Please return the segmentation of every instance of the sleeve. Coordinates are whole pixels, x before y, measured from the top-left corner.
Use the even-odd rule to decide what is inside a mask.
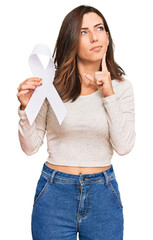
[[[134,96],[133,89],[132,85],[129,80],[127,80],[120,85],[122,86],[119,86],[119,91],[118,89],[114,90],[114,94],[110,96],[102,98],[103,103],[106,110],[106,114],[108,122],[109,128],[110,138],[110,142],[114,150],[120,155],[125,155],[129,153],[132,149],[134,145],[136,136],[135,129],[135,109]]]
[[[42,144],[43,144],[44,136],[46,131],[47,119],[48,104],[49,104],[47,99],[46,98],[35,120],[31,126],[26,115],[25,111],[20,109],[20,105],[18,108],[18,114],[20,118],[19,122],[18,123],[18,133],[20,144],[22,149],[27,155],[31,155],[37,152]]]

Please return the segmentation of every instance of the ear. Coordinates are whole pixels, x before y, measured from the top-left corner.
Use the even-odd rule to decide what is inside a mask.
[[[108,42],[107,47],[109,44],[109,33],[107,32],[106,31],[107,35]]]

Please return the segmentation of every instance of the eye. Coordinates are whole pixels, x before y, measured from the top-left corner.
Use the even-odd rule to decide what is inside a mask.
[[[104,30],[104,27],[101,26],[96,29]]]
[[[81,35],[85,35],[83,34],[87,32],[85,31],[81,31]]]

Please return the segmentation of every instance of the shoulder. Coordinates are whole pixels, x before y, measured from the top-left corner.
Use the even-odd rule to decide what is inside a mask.
[[[114,87],[118,87],[122,88],[127,87],[132,87],[132,85],[131,81],[125,78],[122,80],[114,79],[112,80],[112,84]]]
[[[133,87],[131,81],[125,78],[121,81],[117,79],[113,79],[112,81],[112,85],[115,92],[122,92],[120,93],[127,91],[127,90],[133,92]]]

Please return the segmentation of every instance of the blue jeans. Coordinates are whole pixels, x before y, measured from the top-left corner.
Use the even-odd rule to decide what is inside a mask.
[[[124,219],[123,216],[123,207],[118,186],[112,164],[110,168],[105,171],[92,174],[86,174],[74,175],[55,170],[49,167],[44,163],[36,189],[31,219],[31,227],[33,240],[77,240],[77,232],[79,232],[79,240],[123,240]]]

